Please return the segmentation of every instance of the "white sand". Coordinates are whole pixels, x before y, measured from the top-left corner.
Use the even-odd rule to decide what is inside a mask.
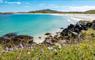
[[[95,20],[95,14],[51,14],[53,15],[66,16],[73,18],[79,21],[80,20],[87,20],[88,21]]]

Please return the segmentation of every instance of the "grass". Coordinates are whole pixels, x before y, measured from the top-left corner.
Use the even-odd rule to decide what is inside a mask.
[[[81,43],[75,44],[70,44],[63,46],[65,47],[59,48],[56,46],[52,47],[55,49],[48,49],[48,47],[44,45],[36,45],[38,46],[31,48],[33,49],[21,49],[13,51],[7,52],[2,52],[3,50],[2,46],[0,46],[0,60],[95,60],[95,37],[91,35],[93,34],[91,33],[94,33],[95,31],[91,29],[87,30],[89,31],[83,31],[82,33],[84,37],[84,39]]]

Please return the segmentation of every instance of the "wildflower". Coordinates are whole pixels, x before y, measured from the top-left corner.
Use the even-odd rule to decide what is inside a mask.
[[[27,52],[27,54],[30,54],[30,52]]]

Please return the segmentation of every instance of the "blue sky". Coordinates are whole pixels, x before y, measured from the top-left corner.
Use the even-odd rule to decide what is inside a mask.
[[[15,12],[20,11],[24,11],[22,12],[27,11],[37,10],[44,9],[50,9],[62,11],[84,11],[92,9],[95,9],[95,0],[0,0],[0,12],[12,12],[10,11],[14,12],[13,11]]]

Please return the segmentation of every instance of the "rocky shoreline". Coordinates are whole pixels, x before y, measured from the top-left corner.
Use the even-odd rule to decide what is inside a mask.
[[[71,24],[66,28],[65,29],[61,28],[63,30],[61,32],[57,32],[55,33],[57,34],[53,35],[50,33],[46,33],[45,36],[47,37],[45,37],[43,42],[38,44],[34,42],[34,37],[33,36],[25,35],[19,35],[15,33],[9,33],[4,35],[0,37],[0,43],[4,48],[4,49],[8,51],[15,50],[21,48],[32,48],[33,46],[40,45],[42,44],[47,46],[48,47],[57,46],[61,47],[65,45],[66,44],[73,44],[78,43],[83,40],[83,34],[80,32],[85,31],[86,31],[90,28],[94,30],[95,30],[95,20],[91,21],[92,22],[88,21],[80,21],[75,24]],[[41,39],[43,37],[38,37],[38,39]],[[92,35],[94,35],[93,33]]]

